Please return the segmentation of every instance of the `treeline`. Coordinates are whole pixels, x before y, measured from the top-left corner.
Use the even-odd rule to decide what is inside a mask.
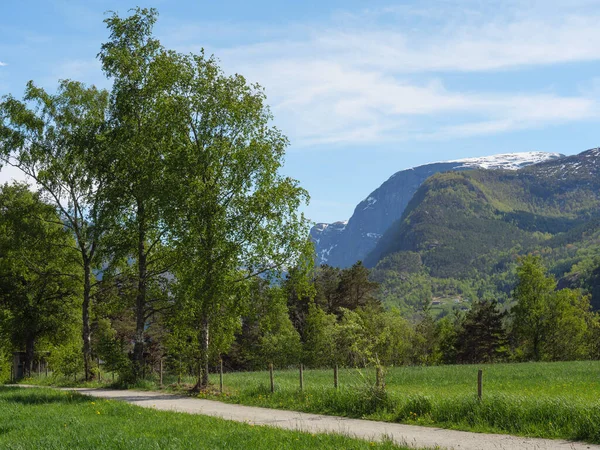
[[[282,368],[300,362],[313,367],[326,367],[336,364],[348,366],[364,366],[379,364],[387,366],[407,364],[422,365],[491,362],[550,361],[600,358],[600,316],[590,309],[589,297],[579,290],[567,289],[556,290],[556,281],[547,271],[539,257],[527,256],[521,260],[517,272],[517,285],[512,296],[512,307],[506,308],[493,300],[483,299],[473,302],[467,312],[459,310],[439,320],[435,320],[428,301],[423,304],[419,315],[409,316],[394,308],[385,308],[377,298],[379,285],[369,280],[369,271],[359,263],[348,269],[338,269],[327,266],[316,268],[309,277],[299,276],[297,271],[292,271],[282,286],[268,288],[287,300],[288,315],[281,313],[281,323],[275,328],[288,330],[282,335],[294,345],[282,344],[263,353],[266,341],[270,346],[279,341],[271,328],[252,327],[253,319],[243,321],[248,332],[239,335],[234,347],[238,352],[231,355],[231,363],[238,368],[264,368],[267,362],[274,362]],[[256,355],[245,360],[238,355]]]
[[[474,301],[467,312],[459,310],[438,320],[434,319],[429,301],[425,301],[417,315],[408,315],[395,308],[386,308],[378,299],[381,286],[371,280],[370,271],[359,263],[345,270],[324,265],[314,268],[307,257],[278,282],[268,276],[248,278],[228,301],[219,305],[224,319],[212,322],[208,355],[202,355],[204,331],[189,310],[196,300],[184,289],[188,286],[169,273],[165,275],[160,284],[152,285],[153,313],[144,320],[143,364],[154,365],[162,358],[168,371],[182,375],[202,374],[205,357],[212,368],[220,358],[232,370],[262,370],[271,362],[278,367],[291,367],[301,363],[309,367],[423,365],[516,361],[550,361],[600,358],[600,316],[590,309],[589,297],[577,289],[559,289],[539,257],[527,256],[520,261],[510,309],[488,298]],[[3,348],[8,358],[8,350],[25,349],[29,363],[33,363],[35,348],[51,350],[50,361],[55,371],[70,376],[85,369],[78,334],[80,323],[81,267],[72,248],[76,241],[53,207],[23,185],[4,185],[0,192],[0,248],[2,255],[0,270],[0,314]],[[92,360],[103,360],[104,370],[117,371],[125,383],[136,379],[137,310],[137,278],[126,270],[136,270],[136,264],[128,257],[119,272],[99,271],[94,278],[94,298],[90,324]]]

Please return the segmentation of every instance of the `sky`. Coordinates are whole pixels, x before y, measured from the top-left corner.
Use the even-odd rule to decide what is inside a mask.
[[[299,181],[312,197],[305,214],[316,223],[349,219],[356,205],[396,171],[430,162],[511,152],[540,151],[574,154],[600,145],[600,0],[498,0],[364,1],[352,0],[254,1],[162,0],[114,1],[30,0],[23,2],[0,0],[0,97],[8,93],[21,98],[27,80],[54,91],[59,79],[74,79],[108,89],[110,85],[101,72],[96,55],[108,35],[103,21],[108,10],[124,15],[135,6],[158,8],[160,16],[154,31],[164,46],[183,52],[215,54],[226,74],[239,73],[263,86],[277,126],[291,139],[283,172]],[[0,181],[20,176],[13,171],[2,169]]]

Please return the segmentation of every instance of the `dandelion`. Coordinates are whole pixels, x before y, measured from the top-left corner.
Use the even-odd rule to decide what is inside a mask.
[[[101,414],[100,411],[96,411],[96,414],[99,415]]]

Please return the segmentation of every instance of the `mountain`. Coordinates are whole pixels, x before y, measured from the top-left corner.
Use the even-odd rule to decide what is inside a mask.
[[[318,223],[312,229],[310,234],[315,244],[317,264],[327,264],[338,267],[349,267],[357,261],[365,258],[376,246],[382,236],[394,222],[400,218],[411,198],[424,181],[434,174],[442,172],[471,170],[480,168],[493,169],[515,170],[540,162],[557,159],[564,156],[556,153],[534,152],[503,154],[484,157],[462,159],[428,164],[400,171],[393,175],[356,207],[351,218],[345,222],[336,222],[332,224]]]
[[[414,259],[416,254],[423,269],[420,273],[437,280],[468,280],[471,286],[485,286],[484,280],[493,280],[499,290],[510,291],[510,275],[519,255],[531,252],[539,254],[563,285],[584,285],[578,281],[582,277],[598,281],[600,268],[597,257],[600,253],[600,149],[592,149],[577,155],[548,160],[513,171],[476,169],[470,171],[439,173],[427,179],[417,190],[400,218],[386,231],[373,250],[365,259],[365,265],[379,268],[378,279],[386,283],[397,272],[407,272],[399,267],[409,256]],[[593,302],[600,306],[600,298]]]

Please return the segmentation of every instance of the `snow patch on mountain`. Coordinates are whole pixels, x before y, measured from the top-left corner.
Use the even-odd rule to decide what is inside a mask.
[[[482,157],[467,158],[455,160],[445,161],[444,162],[460,164],[455,169],[464,168],[473,168],[513,170],[517,170],[526,166],[564,157],[564,155],[557,153],[531,151],[533,152],[528,152],[501,154]]]
[[[369,196],[369,197],[362,202],[362,203],[366,202],[368,204],[362,209],[364,210],[373,207],[374,204],[377,203],[377,199],[371,196]]]

